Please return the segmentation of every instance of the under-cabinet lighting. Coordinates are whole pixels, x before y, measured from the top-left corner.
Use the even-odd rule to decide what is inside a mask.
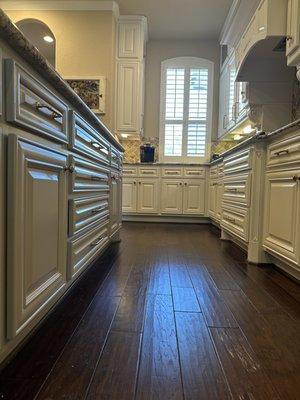
[[[253,132],[254,129],[250,126],[252,125],[248,125],[243,129],[243,133],[246,134],[251,134],[249,133]]]
[[[237,141],[243,138],[242,137],[240,134],[239,134],[235,134],[233,138],[235,140],[233,141]]]
[[[53,43],[54,41],[53,37],[52,37],[48,35],[47,35],[43,37],[44,41],[46,41],[48,43]]]
[[[121,137],[126,138],[128,138],[129,134],[123,133],[121,133]]]

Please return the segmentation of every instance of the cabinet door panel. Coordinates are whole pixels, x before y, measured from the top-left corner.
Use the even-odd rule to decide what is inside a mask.
[[[143,213],[154,213],[154,214],[158,213],[158,180],[143,179],[139,181],[138,188],[138,212]]]
[[[182,214],[182,202],[183,198],[182,185],[182,181],[172,180],[166,180],[162,179],[162,207],[161,212],[165,214]]]
[[[299,25],[300,17],[300,0],[288,0],[288,6],[287,29],[287,34],[286,51],[286,55],[289,56],[299,48],[300,44],[300,29]]]
[[[137,210],[137,182],[136,180],[128,179],[124,178],[122,187],[123,191],[122,196],[122,211],[126,213],[135,213]]]
[[[117,174],[113,174],[111,178],[110,193],[110,236],[114,235],[121,225],[121,216],[120,205],[122,193],[122,182],[121,177]]]
[[[183,214],[192,214],[203,215],[205,211],[205,180],[190,180],[184,182],[183,206]]]
[[[290,260],[299,263],[299,227],[300,223],[299,218],[299,182],[293,179],[293,172],[279,172],[277,173],[271,173],[267,175],[266,199],[265,208],[266,212],[265,221],[265,238],[264,243],[265,247],[270,249]]]
[[[213,218],[216,218],[216,202],[217,196],[216,198],[217,192],[217,182],[211,182],[209,186],[209,195],[208,210],[209,216]]]
[[[140,58],[143,54],[142,44],[143,46],[141,35],[141,26],[139,22],[129,21],[127,22],[123,22],[119,23],[119,27],[118,56],[120,58]]]
[[[8,170],[8,217],[10,222],[8,226],[8,337],[13,337],[23,330],[28,323],[45,309],[47,305],[64,287],[66,280],[67,207],[66,172],[66,156],[49,148],[19,138],[15,135],[9,135]]]
[[[138,132],[139,130],[139,120],[140,118],[138,109],[139,101],[139,63],[135,62],[119,62],[117,66],[117,84],[118,88],[117,109],[117,131]]]

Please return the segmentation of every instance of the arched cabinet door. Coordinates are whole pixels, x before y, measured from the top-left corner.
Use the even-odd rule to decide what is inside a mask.
[[[67,233],[67,175],[66,171],[67,161],[66,155],[50,148],[27,140],[12,134],[8,138],[8,255],[7,276],[8,280],[7,297],[8,310],[7,315],[8,337],[13,338],[28,327],[32,327],[46,312],[62,292],[66,283],[66,255]]]

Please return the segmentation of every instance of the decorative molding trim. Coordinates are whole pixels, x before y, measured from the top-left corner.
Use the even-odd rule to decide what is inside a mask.
[[[220,34],[220,44],[226,44],[232,47],[235,47],[244,31],[249,23],[251,18],[259,4],[261,0],[234,0],[234,1],[230,9]]]
[[[118,4],[114,1],[110,0],[98,1],[100,0],[89,0],[84,2],[79,0],[71,1],[65,0],[57,1],[45,1],[37,0],[27,1],[23,0],[17,1],[15,0],[9,1],[1,1],[1,8],[5,11],[19,10],[20,11],[31,11],[54,10],[91,10],[108,11],[112,11],[116,19],[119,17],[119,8]]]

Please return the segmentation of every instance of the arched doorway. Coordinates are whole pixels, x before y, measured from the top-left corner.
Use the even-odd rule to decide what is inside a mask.
[[[54,34],[47,25],[43,22],[39,20],[35,19],[23,19],[16,23],[17,26],[33,45],[38,48],[38,49],[54,68],[55,66],[56,40]]]

